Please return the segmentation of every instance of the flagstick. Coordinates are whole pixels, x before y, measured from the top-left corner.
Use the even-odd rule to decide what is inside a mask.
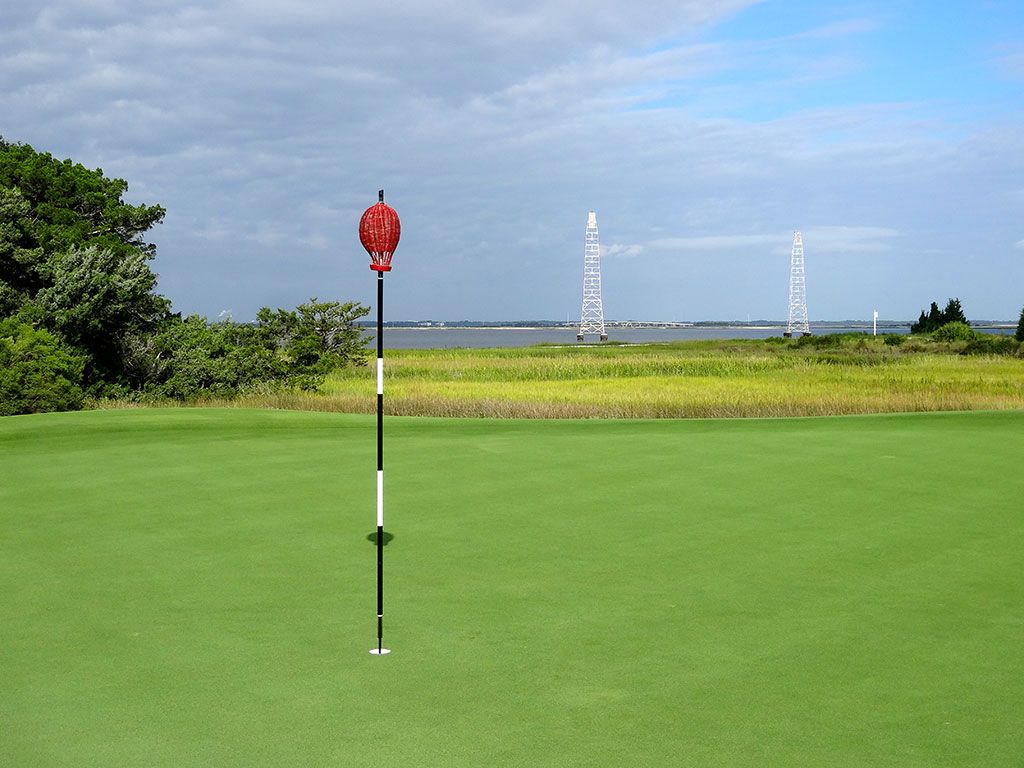
[[[366,209],[359,222],[359,240],[371,258],[370,269],[377,272],[377,484],[377,646],[369,652],[378,656],[390,653],[389,649],[383,647],[383,549],[384,545],[383,458],[383,348],[383,316],[384,272],[391,270],[391,260],[400,238],[401,227],[399,218],[394,209],[384,203],[384,190],[378,190],[378,203]]]
[[[377,630],[378,646],[369,652],[376,655],[388,654],[390,650],[382,647],[383,607],[383,554],[384,540],[383,481],[383,312],[384,273],[379,271],[377,283],[377,534],[376,538],[377,550]]]

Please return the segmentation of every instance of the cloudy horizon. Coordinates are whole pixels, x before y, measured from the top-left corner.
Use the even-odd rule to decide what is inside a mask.
[[[596,210],[601,233],[605,317],[611,320],[785,319],[792,232],[803,232],[811,319],[913,318],[930,302],[959,296],[970,319],[1017,319],[1024,301],[1024,98],[1024,9],[1010,1],[928,3],[660,0],[630,3],[393,2],[385,6],[216,0],[202,5],[58,0],[9,10],[0,37],[0,136],[128,180],[130,201],[162,204],[168,217],[152,231],[159,288],[179,312],[249,319],[261,305],[292,307],[311,296],[374,303],[374,281],[356,234],[357,219],[382,187],[402,219],[403,235],[388,282],[388,320],[468,320],[579,317],[586,212]]]

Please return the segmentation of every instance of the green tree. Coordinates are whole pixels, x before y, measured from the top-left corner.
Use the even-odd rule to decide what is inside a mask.
[[[368,309],[356,303],[322,302],[314,298],[294,310],[261,308],[255,324],[242,324],[229,321],[212,323],[197,314],[184,318],[173,316],[164,321],[159,332],[151,337],[127,337],[122,354],[131,373],[131,387],[141,392],[184,400],[208,396],[229,397],[255,387],[291,387],[311,389],[319,385],[324,374],[342,366],[365,363],[365,337],[354,321],[368,313]]]
[[[9,143],[0,137],[0,188],[13,189],[29,206],[31,221],[21,223],[22,246],[41,249],[47,255],[63,251],[73,246],[95,245],[109,249],[122,256],[138,251],[152,258],[156,246],[145,241],[145,233],[164,218],[165,210],[159,205],[131,205],[122,200],[129,187],[125,180],[105,178],[101,169],[91,170],[69,160],[59,161],[47,153],[38,152],[28,145]]]
[[[15,318],[17,327],[46,329],[54,334],[32,338],[38,346],[56,345],[52,363],[69,352],[59,348],[64,342],[74,354],[60,365],[77,365],[73,386],[84,383],[92,394],[118,396],[139,393],[190,399],[207,395],[230,396],[255,385],[314,387],[329,370],[365,361],[365,340],[354,322],[369,311],[356,303],[322,302],[314,298],[292,311],[261,309],[255,324],[212,323],[196,315],[184,319],[171,313],[169,301],[155,292],[156,276],[148,265],[156,249],[144,239],[147,231],[165,216],[159,205],[130,205],[123,200],[128,184],[68,160],[60,161],[27,145],[10,143],[0,137],[0,318]]]
[[[920,333],[924,333],[927,326],[928,319],[924,311],[922,310],[917,322],[911,325],[910,332],[913,334]]]
[[[12,319],[0,320],[0,415],[9,415],[80,409],[84,396],[81,386],[83,362],[81,358],[71,353],[49,332]]]
[[[910,330],[912,334],[935,332],[948,323],[957,322],[970,325],[964,314],[960,300],[956,298],[950,298],[944,310],[940,310],[936,302],[931,302],[928,312],[922,311],[916,323],[912,324]]]
[[[201,316],[193,315],[182,320],[178,318],[167,322],[147,351],[153,361],[149,368],[151,378],[143,383],[143,389],[163,396],[185,400],[206,396],[230,397],[257,383],[286,383],[288,376],[287,365],[279,356],[259,343],[252,327],[228,322],[210,324]]]
[[[1015,339],[1020,342],[1024,342],[1024,308],[1022,308],[1021,313],[1017,327],[1015,335]]]
[[[46,284],[42,274],[45,262],[41,248],[37,246],[30,232],[33,226],[32,211],[28,202],[17,188],[7,187],[0,181],[0,316],[8,317],[14,315],[39,287]]]
[[[24,144],[12,144],[0,138],[0,316],[15,316],[55,332],[87,356],[86,380],[93,385],[119,380],[124,373],[118,353],[124,336],[152,330],[169,309],[169,301],[153,292],[157,279],[148,266],[156,248],[144,239],[145,233],[165,216],[161,206],[131,205],[122,200],[129,186],[123,180],[105,178],[101,169],[91,170],[69,160],[61,161]]]
[[[292,354],[300,365],[307,366],[315,373],[321,374],[352,364],[361,365],[366,362],[366,338],[361,329],[355,326],[354,321],[370,313],[368,308],[353,302],[321,302],[315,297],[298,306],[297,311],[299,318],[299,334],[293,343]]]
[[[74,246],[50,259],[54,278],[22,308],[21,315],[57,332],[72,345],[89,353],[91,360],[86,372],[88,379],[114,381],[125,374],[122,358],[123,339],[133,331],[154,329],[159,316],[167,310],[167,302],[152,293],[156,280],[141,251],[119,256],[112,250],[91,245],[84,248]]]
[[[959,298],[950,298],[942,314],[943,325],[953,322],[959,322],[969,326],[969,323],[964,314]]]
[[[350,364],[360,365],[366,362],[366,337],[354,322],[368,313],[370,309],[354,302],[323,302],[314,297],[298,306],[296,311],[262,308],[257,314],[257,335],[265,346],[278,349],[292,366],[293,373],[321,375]]]

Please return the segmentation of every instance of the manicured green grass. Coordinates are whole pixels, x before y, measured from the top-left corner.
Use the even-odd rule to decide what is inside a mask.
[[[387,420],[387,593],[384,659],[366,653],[374,643],[374,425],[363,415],[193,409],[105,411],[4,418],[0,428],[0,763],[13,766],[778,766],[1017,766],[1023,753],[1024,649],[1024,523],[1019,462],[1024,453],[1024,412],[735,421],[559,421],[392,419]]]

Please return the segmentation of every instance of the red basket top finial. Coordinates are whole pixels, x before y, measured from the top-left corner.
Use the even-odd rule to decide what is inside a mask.
[[[380,190],[378,203],[368,208],[362,216],[359,225],[359,233],[360,241],[371,257],[371,269],[381,272],[390,271],[392,256],[399,242],[401,230],[400,222],[397,212],[383,202],[384,192]]]

